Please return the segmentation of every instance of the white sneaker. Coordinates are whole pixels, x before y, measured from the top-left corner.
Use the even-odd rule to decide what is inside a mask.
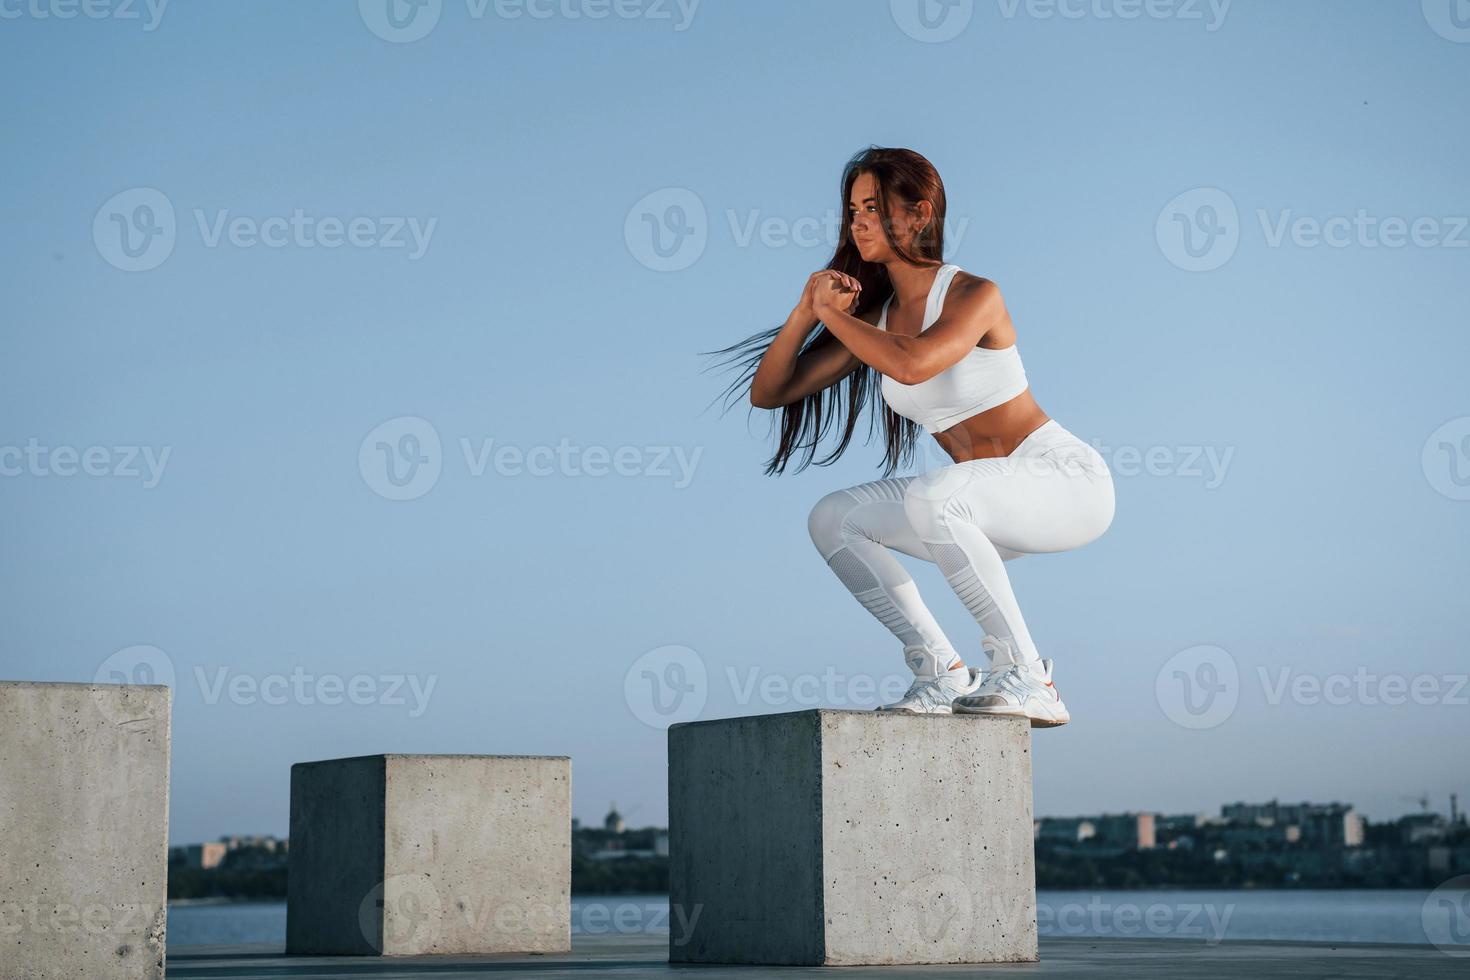
[[[951,703],[958,697],[972,693],[980,687],[981,674],[976,668],[968,667],[961,671],[946,671],[941,669],[935,655],[921,648],[906,647],[905,658],[917,674],[903,698],[893,704],[880,706],[875,710],[919,714],[952,714]]]
[[[1042,660],[1039,666],[1030,666],[1017,663],[1009,657],[1008,646],[991,647],[995,657],[990,670],[977,689],[952,700],[951,710],[956,713],[1019,716],[1027,717],[1032,727],[1057,727],[1070,722],[1070,714],[1055,688],[1052,679],[1053,662],[1049,659]]]

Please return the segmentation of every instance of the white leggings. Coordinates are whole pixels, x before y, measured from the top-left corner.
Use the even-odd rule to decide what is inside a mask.
[[[1112,523],[1115,503],[1112,477],[1100,453],[1051,419],[1026,438],[1009,456],[954,463],[917,476],[883,479],[832,492],[821,499],[810,513],[809,532],[820,554],[853,595],[906,646],[922,645],[948,665],[959,656],[922,600],[911,577],[888,549],[935,563],[986,634],[1007,642],[1017,662],[1033,663],[1039,656],[1019,609],[1003,562],[1027,554],[1058,552],[1077,548],[1098,538]]]

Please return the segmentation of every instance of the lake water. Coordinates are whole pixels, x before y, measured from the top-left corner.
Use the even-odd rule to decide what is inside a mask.
[[[1431,894],[1428,890],[1162,891],[1038,891],[1038,926],[1042,936],[1189,938],[1213,942],[1237,940],[1284,940],[1426,944],[1432,941],[1468,943],[1459,916],[1470,914],[1470,896],[1463,889],[1450,896],[1441,889]],[[283,946],[285,935],[285,903],[174,904],[169,909],[168,942],[171,948],[203,945],[264,943]],[[572,934],[641,933],[666,934],[686,926],[676,918],[671,923],[667,896],[577,896],[572,899]]]

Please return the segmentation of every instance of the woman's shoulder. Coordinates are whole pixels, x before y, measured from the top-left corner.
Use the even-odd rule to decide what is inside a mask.
[[[998,284],[993,280],[983,276],[969,272],[956,266],[956,271],[950,283],[948,295],[967,305],[985,306],[992,303],[1004,306],[1003,298]]]
[[[981,275],[971,272],[951,263],[956,270],[951,281],[951,288],[961,288],[967,291],[976,291],[984,289],[994,289],[998,291],[999,287],[993,280]]]

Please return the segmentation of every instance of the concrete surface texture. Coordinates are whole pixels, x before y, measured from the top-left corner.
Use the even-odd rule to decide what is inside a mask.
[[[1215,945],[1197,940],[1041,938],[1040,963],[871,967],[859,971],[863,980],[893,980],[917,977],[971,977],[983,980],[1110,980],[1224,980],[1231,977],[1258,980],[1435,980],[1466,977],[1470,959],[1453,957],[1430,946],[1231,942]],[[859,974],[819,967],[799,968],[668,964],[666,938],[660,935],[605,935],[576,935],[570,954],[395,959],[388,975],[379,961],[347,958],[287,958],[271,947],[196,948],[170,956],[169,980],[351,980],[365,978],[404,980],[494,980],[531,976],[539,980],[589,980],[596,977],[634,978],[687,976],[707,980],[792,980],[799,977],[847,977]]]
[[[817,965],[1029,962],[1037,957],[1029,729],[1023,719],[925,716],[849,711],[817,710],[674,725],[669,729],[670,908],[691,926],[670,936],[669,958],[674,962]]]
[[[33,980],[160,980],[164,977],[171,691],[165,686],[13,682],[0,682],[0,977]]]
[[[564,952],[570,948],[570,759],[563,757],[444,755],[383,755],[293,765],[286,949],[294,954],[416,955],[515,952]]]

